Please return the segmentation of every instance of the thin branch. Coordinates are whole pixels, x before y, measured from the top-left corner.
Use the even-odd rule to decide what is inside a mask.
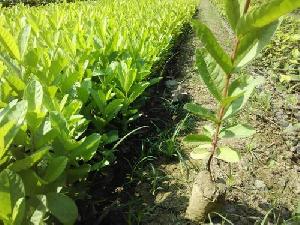
[[[246,14],[250,6],[251,0],[247,0],[244,8],[244,14]]]

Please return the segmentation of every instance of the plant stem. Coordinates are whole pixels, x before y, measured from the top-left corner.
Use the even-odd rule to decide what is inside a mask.
[[[244,8],[244,14],[246,14],[249,8],[251,0],[247,0]]]
[[[207,163],[207,167],[212,179],[211,166],[212,160],[215,153],[217,149],[218,145],[219,135],[221,126],[223,121],[222,122],[225,112],[225,105],[221,104],[218,110],[218,115],[217,117],[218,121],[216,125],[216,128],[214,136],[212,142],[212,151]],[[230,83],[230,79],[231,75],[229,74],[226,75],[225,86],[223,92],[223,99],[227,97],[228,95],[228,91]]]
[[[218,147],[219,135],[221,127],[223,122],[223,118],[225,113],[226,107],[224,104],[220,104],[217,115],[217,119],[218,121],[216,124],[215,134],[214,134],[212,142],[212,151],[207,163],[207,170],[209,171],[211,179],[213,180],[212,175],[211,169],[211,165],[214,154],[215,154]],[[228,96],[228,91],[230,84],[231,73],[227,74],[226,73],[225,82],[225,86],[222,95],[223,99],[227,98]],[[233,64],[237,55],[237,52],[240,41],[239,41],[238,37],[236,37],[234,46],[231,58]],[[250,6],[251,0],[247,0],[245,4],[244,11],[243,13],[246,14]]]

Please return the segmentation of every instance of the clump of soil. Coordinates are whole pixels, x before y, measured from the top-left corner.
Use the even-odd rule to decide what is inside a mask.
[[[191,195],[189,202],[189,205],[186,211],[186,217],[191,220],[194,221],[202,222],[206,220],[208,214],[212,212],[217,210],[223,203],[222,201],[225,196],[225,184],[216,182],[211,179],[211,175],[208,171],[204,170],[199,172],[195,178]]]

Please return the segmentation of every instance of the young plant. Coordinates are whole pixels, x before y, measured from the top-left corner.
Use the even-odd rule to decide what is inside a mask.
[[[221,146],[219,143],[221,139],[230,138],[243,138],[248,137],[254,134],[255,130],[248,125],[244,124],[239,124],[231,127],[225,126],[225,122],[231,117],[235,116],[245,105],[255,87],[263,83],[262,77],[256,77],[240,75],[239,71],[252,61],[270,41],[280,23],[280,17],[300,7],[300,1],[290,0],[275,0],[269,1],[258,8],[249,11],[251,0],[225,0],[225,11],[230,25],[235,34],[235,39],[231,55],[227,54],[217,41],[210,29],[199,21],[194,21],[193,25],[198,36],[206,48],[197,50],[196,57],[197,55],[196,63],[200,75],[204,83],[218,104],[218,108],[214,112],[198,104],[192,103],[185,104],[185,109],[194,114],[213,123],[214,128],[208,126],[204,128],[205,133],[189,135],[184,139],[187,143],[199,145],[191,152],[191,157],[195,159],[208,159],[207,164],[207,170],[209,171],[212,181],[212,161],[214,157],[229,163],[239,162],[240,158],[240,153],[228,146]]]

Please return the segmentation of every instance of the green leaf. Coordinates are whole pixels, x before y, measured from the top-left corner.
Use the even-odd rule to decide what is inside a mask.
[[[11,219],[13,223],[11,224],[16,225],[21,225],[23,224],[23,220],[25,215],[25,197],[21,198],[19,198],[16,203],[13,209],[12,218],[13,219]]]
[[[24,92],[24,99],[27,100],[28,104],[28,111],[40,113],[42,105],[43,101],[43,88],[40,82],[36,79],[32,79],[27,86]]]
[[[124,74],[125,80],[124,78],[124,83],[122,84],[124,89],[126,93],[128,93],[136,78],[137,70],[131,70],[129,71],[127,72],[129,73]]]
[[[111,120],[116,116],[123,106],[123,104],[124,100],[122,99],[116,99],[114,100],[113,100],[106,106],[104,114],[105,114],[105,119],[106,117],[107,121],[110,121]]]
[[[0,52],[0,58],[8,67],[9,68],[16,74],[19,76],[20,76],[21,72],[21,67],[13,60],[9,56],[5,55]]]
[[[222,100],[222,105],[226,107],[225,108],[229,106],[232,102],[241,97],[244,95],[244,92],[241,93],[237,95],[233,96],[231,96],[227,97]]]
[[[255,79],[251,77],[249,77],[245,79],[241,77],[232,82],[229,88],[229,96],[237,96],[241,94],[243,94],[238,99],[234,100],[228,108],[224,116],[224,120],[232,116],[241,110],[243,107],[247,102],[253,91],[255,87],[264,83],[264,79],[263,77],[259,77]]]
[[[31,27],[28,25],[27,25],[20,31],[19,38],[19,49],[21,58],[23,59],[24,56],[27,49],[29,38],[31,30]]]
[[[238,124],[238,125],[231,127],[222,129],[220,133],[220,137],[223,138],[244,138],[249,137],[256,133],[255,129],[247,125]]]
[[[44,180],[49,183],[54,181],[64,172],[68,162],[68,158],[64,156],[57,156],[59,157],[51,158],[49,161],[48,165],[46,169],[45,174],[43,177]]]
[[[46,190],[43,190],[43,187],[48,183],[42,179],[34,170],[30,168],[30,169],[20,171],[18,173],[21,177],[24,184],[26,196],[30,196],[43,193]]]
[[[230,58],[227,54],[219,44],[213,34],[208,27],[196,20],[193,20],[193,25],[195,29],[198,36],[201,40],[210,54],[222,68],[227,74],[231,73],[233,68],[233,66]]]
[[[67,66],[68,62],[67,57],[63,55],[63,53],[59,52],[61,53],[56,55],[58,56],[51,62],[51,65],[49,69],[49,72],[47,76],[48,84],[52,84],[53,80],[58,77],[59,77],[59,73]]]
[[[74,224],[78,216],[78,210],[76,205],[72,199],[63,194],[59,193],[49,193],[46,195],[47,199],[47,206],[50,211],[51,214],[59,220],[62,224],[66,225],[70,225]]]
[[[131,89],[131,93],[128,99],[128,103],[130,104],[131,103],[144,92],[147,87],[151,85],[151,83],[149,82],[139,82],[141,83],[134,84]]]
[[[190,154],[191,158],[197,160],[202,160],[208,158],[211,154],[211,153],[208,148],[209,147],[210,147],[210,145],[208,146],[200,146],[194,149],[193,150]]]
[[[239,162],[241,158],[240,154],[236,151],[231,149],[232,148],[226,147],[221,147],[217,149],[216,159],[217,158],[226,162],[230,163],[234,163]]]
[[[184,105],[184,109],[186,109],[187,110],[193,114],[205,119],[216,122],[218,121],[215,115],[215,113],[210,110],[203,107],[198,104],[190,103],[188,103]]]
[[[244,66],[253,60],[261,51],[271,40],[273,36],[280,24],[280,21],[276,21],[260,29],[258,29],[254,32],[249,33],[244,36],[240,40],[237,50],[236,59],[234,63],[237,70]]]
[[[256,30],[256,28],[261,28],[275,21],[282,16],[300,7],[300,1],[298,0],[272,0],[264,4],[260,7],[255,9],[248,13],[240,19],[240,20],[237,27],[237,32],[240,37],[244,35],[249,32],[252,32]]]
[[[240,12],[240,7],[239,0],[225,0],[225,10],[229,23],[234,31],[235,29],[237,24],[239,20],[241,15]]]
[[[20,61],[20,54],[19,49],[17,45],[16,41],[13,36],[9,33],[9,31],[0,25],[0,42],[13,58],[19,61]]]
[[[58,112],[57,112],[54,111],[49,113],[49,117],[51,122],[52,127],[56,129],[62,136],[61,138],[68,138],[69,136],[69,131],[66,119]]]
[[[205,143],[209,143],[211,142],[211,138],[208,136],[204,135],[192,134],[193,135],[189,135],[184,138],[183,141],[189,144],[196,144],[198,145],[204,142]]]
[[[75,159],[76,157],[80,157],[87,161],[91,159],[93,157],[97,150],[101,140],[101,135],[94,133],[84,139],[84,140],[80,146],[72,150],[70,157],[71,159]]]
[[[73,115],[79,112],[79,111],[82,107],[82,102],[77,100],[72,100],[69,104],[64,107],[62,112],[65,118],[69,118]]]
[[[17,160],[17,161],[13,163],[8,166],[9,169],[15,172],[18,172],[22,170],[28,169],[30,168],[41,160],[44,156],[44,155],[48,153],[50,149],[50,147],[43,147],[43,148],[34,153],[30,155],[26,155],[24,159]]]
[[[79,99],[81,100],[83,104],[87,102],[91,91],[92,85],[91,79],[89,78],[87,78],[83,80],[77,90]]]
[[[27,110],[27,103],[26,101],[22,101],[18,102],[14,101],[15,102],[12,102],[6,107],[0,111],[0,159],[4,156],[9,147],[19,130],[21,125],[23,124]]]
[[[19,199],[21,199],[25,197],[25,192],[24,185],[20,176],[12,171],[7,169],[4,169],[4,170],[0,172],[0,218],[2,218],[8,221],[12,220],[11,216],[14,210],[14,208],[18,208],[18,204],[20,206],[21,203]],[[20,213],[20,217],[21,217],[22,212],[22,208],[20,208],[20,212],[14,212],[15,219],[22,220],[20,219],[22,218],[18,218],[18,213]]]
[[[200,75],[203,81],[211,93],[217,100],[221,101],[222,97],[222,90],[220,90],[218,86],[215,82],[212,75],[209,72],[208,66],[205,61],[203,52],[200,50],[198,50],[196,54],[196,64]],[[217,75],[222,76],[221,72]]]

